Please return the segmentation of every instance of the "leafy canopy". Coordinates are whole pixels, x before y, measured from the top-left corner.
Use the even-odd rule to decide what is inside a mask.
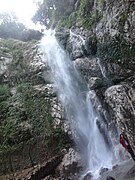
[[[15,15],[16,14],[10,13],[12,14],[7,13],[4,13],[0,14],[0,37],[3,38],[10,38],[21,39],[23,31],[27,28],[21,23],[20,23]]]
[[[20,23],[18,19],[14,13],[1,13],[0,16],[0,38],[9,39],[7,38],[19,39],[17,40],[28,41],[34,39],[38,40],[40,39],[42,34],[38,31],[33,30],[31,29],[27,29],[24,24]]]
[[[48,28],[52,27],[51,26],[51,25],[55,26],[59,20],[63,17],[68,17],[71,13],[72,12],[73,12],[75,5],[75,4],[77,1],[78,0],[73,0],[69,1],[65,0],[44,0],[43,3],[39,3],[38,6],[39,6],[37,11],[35,15],[34,15],[32,19],[34,23],[40,22],[39,23],[43,25],[44,25]]]

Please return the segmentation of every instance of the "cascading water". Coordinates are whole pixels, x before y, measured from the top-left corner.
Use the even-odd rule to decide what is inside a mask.
[[[44,36],[41,42],[41,48],[43,52],[43,60],[47,59],[48,66],[50,67],[51,73],[51,81],[56,89],[59,99],[64,107],[66,112],[67,118],[70,123],[71,129],[74,139],[80,150],[82,154],[82,157],[85,162],[87,166],[87,170],[93,173],[100,170],[101,167],[110,167],[112,159],[112,154],[105,141],[97,126],[97,115],[91,103],[90,98],[89,90],[85,82],[79,74],[79,73],[75,68],[73,63],[63,49],[61,48],[56,40],[54,33],[49,34]]]

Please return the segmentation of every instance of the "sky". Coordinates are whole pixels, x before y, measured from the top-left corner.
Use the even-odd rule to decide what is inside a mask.
[[[15,13],[19,20],[21,22],[29,28],[39,29],[41,27],[39,26],[34,25],[34,24],[31,20],[32,17],[35,13],[37,9],[36,2],[42,2],[42,0],[0,0],[0,13],[4,12],[8,12],[12,11],[15,12]]]

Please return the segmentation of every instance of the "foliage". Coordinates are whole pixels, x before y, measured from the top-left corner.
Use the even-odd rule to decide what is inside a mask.
[[[7,106],[7,100],[10,96],[10,93],[8,85],[0,85],[0,121],[1,119],[0,124],[1,126],[2,121],[6,118],[7,108],[8,104]],[[1,134],[1,128],[0,130],[0,136]]]
[[[7,39],[8,38],[12,38],[20,40],[27,41],[34,39],[38,40],[40,39],[42,34],[38,31],[28,29],[21,23],[20,23],[15,15],[16,14],[2,13],[0,15],[0,38],[3,38]]]
[[[77,1],[75,0],[71,3],[70,1],[60,0],[44,0],[43,3],[40,3],[38,9],[36,13],[33,17],[33,19],[32,17],[33,22],[37,23],[38,22],[43,25],[44,25],[48,28],[50,28],[52,24],[53,25],[55,26],[61,18],[65,17],[69,18],[68,17],[73,11],[75,2]]]
[[[10,93],[8,85],[0,85],[0,102],[5,101],[10,95]]]
[[[21,168],[25,168],[31,164],[33,167],[33,163],[43,161],[59,152],[64,147],[69,143],[69,139],[67,135],[63,131],[61,127],[57,128],[54,128],[54,124],[53,119],[50,112],[50,98],[45,99],[43,95],[38,92],[40,91],[35,90],[32,85],[27,83],[24,83],[17,86],[17,93],[12,96],[10,94],[7,90],[6,86],[0,86],[0,93],[1,95],[5,94],[5,97],[2,102],[0,101],[0,113],[5,110],[3,117],[1,120],[0,129],[0,159],[3,159],[0,162],[1,169],[0,170],[0,174],[4,174],[8,172],[14,172],[14,170],[19,170],[21,166]],[[22,152],[23,154],[23,162],[19,160],[22,158]]]
[[[103,11],[105,9],[106,5],[106,0],[97,0],[98,7],[99,5],[101,9]]]
[[[19,23],[16,17],[16,16],[11,14],[11,15],[7,13],[2,13],[4,14],[0,14],[0,22],[1,20],[0,29],[0,37],[3,38],[13,38],[18,39],[16,38],[21,38],[23,32],[26,28],[25,27],[22,23]]]
[[[38,146],[38,140],[43,141],[46,148],[47,153],[51,155],[53,151],[52,147],[55,143],[55,151],[59,151],[67,142],[67,137],[60,126],[58,129],[54,127],[54,122],[50,112],[51,106],[50,102],[51,97],[46,97],[33,87],[33,77],[37,72],[33,75],[33,72],[30,72],[29,68],[27,65],[27,60],[24,50],[27,50],[27,58],[33,58],[36,52],[35,42],[31,42],[27,43],[16,40],[10,39],[0,40],[0,50],[1,56],[4,52],[5,57],[13,57],[12,62],[8,66],[8,81],[9,85],[0,85],[0,159],[3,159],[0,162],[0,172],[7,172],[7,168],[9,164],[9,157],[14,156],[15,161],[19,163],[25,163],[20,161],[21,156],[24,152],[25,147],[26,149],[26,154],[31,147],[36,151],[37,163],[39,159],[38,155],[41,154],[42,156],[42,161],[44,156],[41,153],[41,146]],[[31,48],[35,52],[29,54]],[[14,167],[14,161],[13,163],[13,169],[19,166]],[[30,81],[32,83],[26,83]]]
[[[80,0],[80,4],[76,9],[75,4],[78,1],[75,1],[77,0],[71,1],[75,3],[73,4],[69,1],[57,0],[59,1],[54,0],[48,1],[50,0],[44,0],[43,4],[40,4],[38,10],[34,16],[33,19],[33,20],[36,24],[38,22],[44,25],[48,28],[49,28],[52,26],[57,27],[59,30],[62,26],[63,27],[69,28],[75,25],[78,21],[82,27],[83,25],[84,27],[89,29],[91,28],[101,19],[102,15],[101,11],[97,11],[99,10],[93,8],[94,6],[94,0]],[[104,0],[99,0],[97,3],[99,4],[102,9],[103,9],[105,2]]]
[[[96,55],[97,51],[97,42],[96,35],[94,34],[91,36],[86,40],[85,47],[84,47],[86,51],[86,55],[93,55],[91,56]]]
[[[52,26],[56,27],[59,29],[62,27],[70,28],[72,26],[76,25],[77,21],[78,22],[83,26],[86,28],[90,29],[91,28],[101,19],[102,15],[100,11],[94,9],[94,0],[80,0],[80,3],[77,8],[76,6],[77,0],[70,1],[58,0],[54,0],[48,1],[50,0],[43,0],[45,1],[41,4],[39,4],[39,6],[38,10],[34,16],[33,19],[33,20],[36,24],[38,22],[44,25],[48,28],[49,28]],[[102,0],[98,2],[103,10],[104,2],[106,1]]]
[[[92,0],[81,0],[79,11],[80,18],[81,17],[85,18],[90,15],[94,4],[94,1]]]
[[[98,44],[98,48],[97,53],[98,57],[104,60],[116,63],[128,65],[128,63],[129,63],[134,60],[134,56],[135,48],[134,44],[131,44],[127,42],[122,38],[124,37],[118,36],[115,37],[109,41],[102,44]]]
[[[12,62],[9,66],[9,72],[13,72],[15,70],[19,70],[15,72],[19,72],[18,75],[19,76],[15,78],[19,78],[20,74],[21,76],[21,71],[23,71],[24,62],[23,61],[23,50],[22,52],[23,43],[19,41],[11,39],[7,39],[9,40],[4,40],[0,42],[0,44],[3,48],[1,50],[1,54],[4,54],[6,51],[6,53],[10,53],[11,54],[13,58]]]
[[[119,17],[119,32],[123,33],[126,20],[127,20],[127,16],[124,12],[120,14]]]
[[[59,30],[60,27],[64,27],[71,28],[72,25],[73,27],[76,23],[77,18],[78,14],[77,12],[72,12],[74,13],[71,13],[69,17],[62,17],[58,23],[57,27]]]
[[[13,96],[9,96],[7,92],[5,90],[4,92],[4,87],[1,87],[0,89],[2,89],[0,92],[2,94],[8,95],[6,100],[4,99],[6,103],[2,105],[2,101],[0,104],[3,108],[4,112],[4,108],[6,109],[6,113],[1,124],[0,133],[0,152],[6,153],[5,150],[8,152],[9,149],[13,149],[13,151],[19,149],[22,143],[26,143],[32,138],[44,137],[45,139],[46,144],[45,145],[49,152],[50,146],[52,146],[52,137],[55,144],[58,149],[60,148],[67,142],[65,137],[61,128],[57,128],[59,129],[53,127],[53,119],[50,112],[50,99],[44,99],[43,95],[39,94],[39,92],[35,90],[31,84],[25,83],[23,84],[18,85],[17,90],[17,94]],[[62,138],[64,136],[65,140]],[[0,109],[1,112],[2,110],[2,109]]]
[[[80,18],[82,25],[83,26],[88,29],[91,29],[94,25],[95,27],[97,22],[98,23],[102,16],[101,12],[100,12],[96,9],[92,8],[94,7],[94,0],[88,1],[90,0],[81,0],[81,1],[78,13],[78,17]]]
[[[8,82],[10,86],[12,86],[18,84],[19,84],[25,81],[29,82],[31,80],[30,78],[36,77],[35,78],[37,81],[38,77],[37,76],[35,77],[34,74],[30,74],[30,70],[28,64],[27,58],[29,58],[29,62],[35,55],[36,51],[36,46],[37,42],[32,41],[28,43],[24,43],[24,42],[12,39],[7,39],[9,40],[1,40],[0,43],[1,49],[0,47],[0,52],[1,56],[9,58],[13,59],[12,60],[10,64],[8,64]],[[24,54],[28,49],[29,53],[27,51],[27,54]],[[34,83],[34,79],[32,82]],[[32,53],[31,50],[30,52],[31,48],[32,50]],[[34,49],[32,49],[32,48],[34,47]]]
[[[21,40],[24,41],[38,40],[40,40],[43,34],[40,32],[35,30],[29,29],[25,29],[27,30],[23,31]]]

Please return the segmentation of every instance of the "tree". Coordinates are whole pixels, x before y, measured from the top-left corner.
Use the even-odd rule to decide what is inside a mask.
[[[0,14],[0,37],[3,38],[10,38],[21,39],[23,31],[27,28],[21,23],[20,23],[14,13],[8,14],[10,13],[4,13]]]
[[[27,29],[24,24],[20,23],[18,20],[18,19],[14,13],[3,13],[1,14],[0,15],[0,38],[5,38],[3,39],[11,38],[20,40],[24,41],[28,41],[33,39],[38,40],[41,38],[42,34],[41,32],[30,29]]]
[[[53,25],[55,26],[59,20],[63,17],[68,17],[75,8],[75,4],[77,0],[44,0],[43,3],[39,3],[38,5],[38,9],[36,13],[33,17],[32,19],[34,23],[40,22],[39,23],[43,25],[44,25],[48,28],[50,28],[52,24]]]

